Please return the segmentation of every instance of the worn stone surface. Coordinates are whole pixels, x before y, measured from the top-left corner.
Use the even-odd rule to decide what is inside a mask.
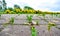
[[[9,22],[10,18],[13,17],[14,17],[15,21],[13,22],[16,24],[23,24],[27,22],[28,22],[27,19],[27,17],[26,16],[30,14],[19,14],[21,15],[15,14],[2,14],[1,16],[0,23],[5,23]],[[33,19],[33,21],[40,21],[37,23],[42,24],[48,24],[49,21],[50,22],[54,22],[52,23],[60,24],[60,18],[54,17],[53,17],[50,15],[46,15],[45,18],[42,16],[38,16],[38,14],[34,14]],[[48,22],[46,22],[47,20]],[[45,19],[45,20],[44,21],[44,19]]]
[[[8,26],[5,28],[0,32],[0,36],[31,36],[31,33],[30,26],[24,25],[15,25],[11,26],[12,25]],[[54,27],[51,28],[50,33],[49,32],[47,29],[47,25],[38,25],[40,26],[35,26],[35,27],[37,31],[37,36],[50,36],[51,33],[51,36],[60,36],[60,30]]]
[[[13,15],[9,14],[2,14],[0,21],[0,30],[1,30],[3,31],[0,31],[0,36],[31,36],[31,33],[30,26],[26,25],[21,25],[19,24],[23,24],[29,21],[26,20],[26,15],[28,14],[20,14],[18,17],[18,14],[11,14]],[[48,21],[56,23],[58,26],[56,27],[52,27],[49,34],[49,30],[48,32],[47,27],[48,22],[47,22],[43,19],[45,18],[41,16],[37,16],[36,13],[33,18],[33,21],[37,21],[38,20],[40,25],[38,26],[35,25],[35,27],[37,31],[37,36],[50,36],[51,33],[51,36],[60,36],[60,30],[59,29],[56,29],[58,28],[59,28],[60,28],[60,18],[54,17],[56,18],[52,18],[52,16],[48,15],[46,15],[45,19]],[[1,24],[8,23],[10,21],[8,20],[12,17],[14,17],[15,21],[14,19],[14,25],[8,25],[7,27],[3,27],[3,25]],[[17,24],[17,25],[16,26],[16,24]],[[45,26],[45,24],[46,24],[46,25]],[[2,29],[2,28],[3,28],[4,29]]]

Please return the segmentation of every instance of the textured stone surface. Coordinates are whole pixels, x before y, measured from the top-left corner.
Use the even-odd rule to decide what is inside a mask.
[[[1,19],[0,19],[0,31],[2,29],[2,31],[0,32],[0,36],[31,36],[31,30],[30,30],[30,26],[27,25],[19,25],[19,24],[23,24],[29,21],[26,20],[26,16],[27,14],[21,14],[18,16],[18,14],[12,14],[12,15],[11,14],[4,14],[1,16]],[[35,26],[36,29],[37,30],[37,36],[50,36],[51,33],[51,36],[60,36],[60,30],[58,29],[57,28],[60,28],[60,18],[55,17],[55,18],[52,18],[52,16],[49,15],[46,15],[45,19],[48,21],[56,23],[58,25],[57,28],[56,27],[52,27],[50,31],[50,34],[49,31],[47,30],[47,25],[44,25],[49,23],[44,20],[44,17],[41,16],[38,16],[35,14],[33,18],[33,21],[37,21],[38,20],[40,25],[41,24],[41,25],[38,26]],[[3,25],[2,24],[9,22],[9,20],[11,17],[14,17],[15,20],[14,20],[14,24],[18,24],[18,25],[9,25],[7,27],[3,27]],[[42,24],[44,24],[42,25]],[[2,28],[3,28],[3,29]]]
[[[30,26],[24,25],[14,25],[12,26],[10,25],[5,28],[0,32],[0,36],[31,36],[31,33]],[[35,27],[37,31],[37,36],[50,36],[51,33],[51,36],[60,36],[60,30],[54,27],[51,28],[50,33],[49,32],[47,29],[47,25],[38,25],[40,26],[35,26]]]
[[[21,15],[15,14],[2,14],[0,21],[0,23],[5,23],[9,22],[10,18],[13,17],[14,17],[15,21],[13,22],[16,24],[23,24],[27,22],[28,22],[27,19],[27,17],[26,16],[30,14],[19,14]],[[48,24],[48,22],[53,22],[53,23],[60,24],[60,18],[54,17],[53,17],[50,15],[46,15],[45,18],[43,16],[39,16],[36,14],[34,14],[33,19],[33,21],[39,21],[39,24]],[[47,23],[46,20],[48,21]]]

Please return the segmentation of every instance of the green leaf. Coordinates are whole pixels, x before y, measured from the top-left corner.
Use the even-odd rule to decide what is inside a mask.
[[[31,32],[32,36],[37,36],[37,32],[34,26],[31,27]]]
[[[32,22],[32,19],[33,15],[27,15],[27,20],[30,22]]]
[[[14,17],[11,17],[10,22],[12,26],[14,23]]]

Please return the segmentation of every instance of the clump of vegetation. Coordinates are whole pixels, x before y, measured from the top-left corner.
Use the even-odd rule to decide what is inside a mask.
[[[50,31],[53,26],[56,26],[56,24],[49,22],[48,26],[48,30],[50,34],[50,36],[51,36],[51,35]]]
[[[37,32],[34,26],[31,27],[31,32],[32,36],[37,36]]]
[[[12,26],[14,23],[14,17],[11,17],[10,22],[9,22]]]
[[[56,26],[56,24],[49,22],[48,27],[48,31],[50,31],[51,27]]]
[[[33,26],[34,25],[32,21],[33,15],[28,15],[26,16],[29,24]]]
[[[3,26],[5,27],[9,25],[14,25],[14,17],[11,17],[10,21],[8,23],[4,23]]]
[[[23,14],[41,14],[46,15],[43,13],[50,14],[60,14],[60,12],[55,13],[51,12],[46,12],[48,11],[44,12],[40,10],[36,10],[31,7],[27,6],[24,6],[23,10],[19,5],[15,4],[13,8],[12,7],[8,7],[7,9],[7,4],[5,0],[2,0],[2,1],[1,5],[3,6],[0,6],[0,14],[18,14],[18,13]],[[2,3],[3,3],[4,4],[2,4]],[[5,11],[6,11],[6,12],[5,13]],[[2,12],[3,12],[4,13],[2,13]]]
[[[27,15],[27,19],[29,23],[32,23],[32,19],[33,15]]]

